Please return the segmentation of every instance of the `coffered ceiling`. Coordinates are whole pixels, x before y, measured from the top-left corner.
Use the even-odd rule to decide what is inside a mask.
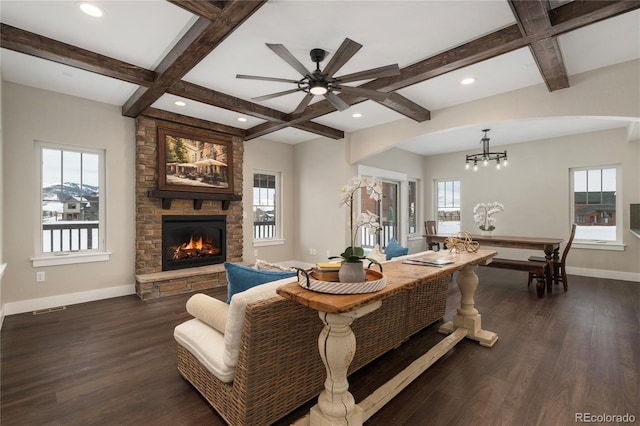
[[[193,0],[93,1],[105,12],[99,19],[82,14],[76,1],[5,1],[0,2],[1,36],[1,72],[4,80],[120,106],[125,117],[144,114],[235,133],[249,140],[262,137],[286,143],[298,143],[321,137],[338,139],[350,132],[401,119],[427,121],[435,110],[534,85],[545,84],[548,91],[571,90],[571,75],[640,58],[640,1],[521,1],[509,0],[441,1],[279,1],[197,1]],[[265,44],[283,44],[310,72],[315,68],[308,51],[319,47],[329,52],[325,65],[347,37],[363,45],[336,73],[342,75],[391,64],[399,64],[400,75],[348,84],[389,93],[387,99],[376,101],[345,93],[339,95],[351,107],[341,112],[321,96],[316,96],[301,114],[292,114],[305,94],[298,92],[262,101],[251,98],[295,88],[293,83],[237,79],[237,73],[297,80],[302,76]],[[510,143],[624,126],[628,123],[613,120],[560,118],[541,122],[495,123],[501,140],[491,144]],[[420,136],[399,146],[422,155],[476,148],[481,134],[477,128]],[[464,86],[459,83],[465,77],[475,77],[475,84]],[[184,101],[186,106],[176,106],[175,101]]]

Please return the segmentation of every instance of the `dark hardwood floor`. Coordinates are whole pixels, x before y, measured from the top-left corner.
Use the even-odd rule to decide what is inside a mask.
[[[570,276],[568,294],[555,287],[553,295],[537,300],[534,288],[526,289],[526,273],[479,268],[480,285],[474,299],[483,319],[483,328],[497,333],[500,339],[493,348],[485,348],[472,341],[461,342],[368,421],[367,425],[574,425],[576,413],[633,415],[640,423],[640,287],[638,283]],[[1,388],[0,423],[8,425],[224,425],[223,420],[177,372],[172,328],[190,317],[185,310],[186,295],[143,303],[135,295],[70,306],[66,310],[37,315],[29,313],[5,317],[1,335]],[[358,402],[442,338],[435,324],[350,377],[351,391]],[[459,302],[458,288],[452,282],[446,317],[450,319]],[[312,402],[276,423],[285,426],[307,412]],[[225,288],[208,293],[223,300],[226,296]]]

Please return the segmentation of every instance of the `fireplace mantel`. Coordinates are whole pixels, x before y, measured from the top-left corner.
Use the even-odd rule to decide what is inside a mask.
[[[171,203],[173,199],[190,199],[194,200],[194,209],[197,210],[201,209],[203,200],[221,200],[222,204],[222,210],[228,210],[231,201],[238,201],[242,200],[242,195],[219,193],[221,194],[213,193],[206,193],[188,192],[156,189],[148,191],[148,196],[152,198],[162,198],[162,209],[171,209]]]

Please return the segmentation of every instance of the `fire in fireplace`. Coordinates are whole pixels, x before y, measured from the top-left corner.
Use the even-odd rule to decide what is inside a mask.
[[[226,260],[226,216],[211,215],[207,216],[179,215],[164,215],[162,219],[162,267],[163,271],[222,263]]]

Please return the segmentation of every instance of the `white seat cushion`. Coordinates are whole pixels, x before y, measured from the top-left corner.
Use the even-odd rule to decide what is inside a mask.
[[[225,341],[223,334],[196,318],[194,318],[183,323],[175,327],[174,332],[174,337],[177,342],[184,347],[209,371],[222,381],[226,383],[232,382],[235,374],[235,368],[227,366],[223,361]]]

